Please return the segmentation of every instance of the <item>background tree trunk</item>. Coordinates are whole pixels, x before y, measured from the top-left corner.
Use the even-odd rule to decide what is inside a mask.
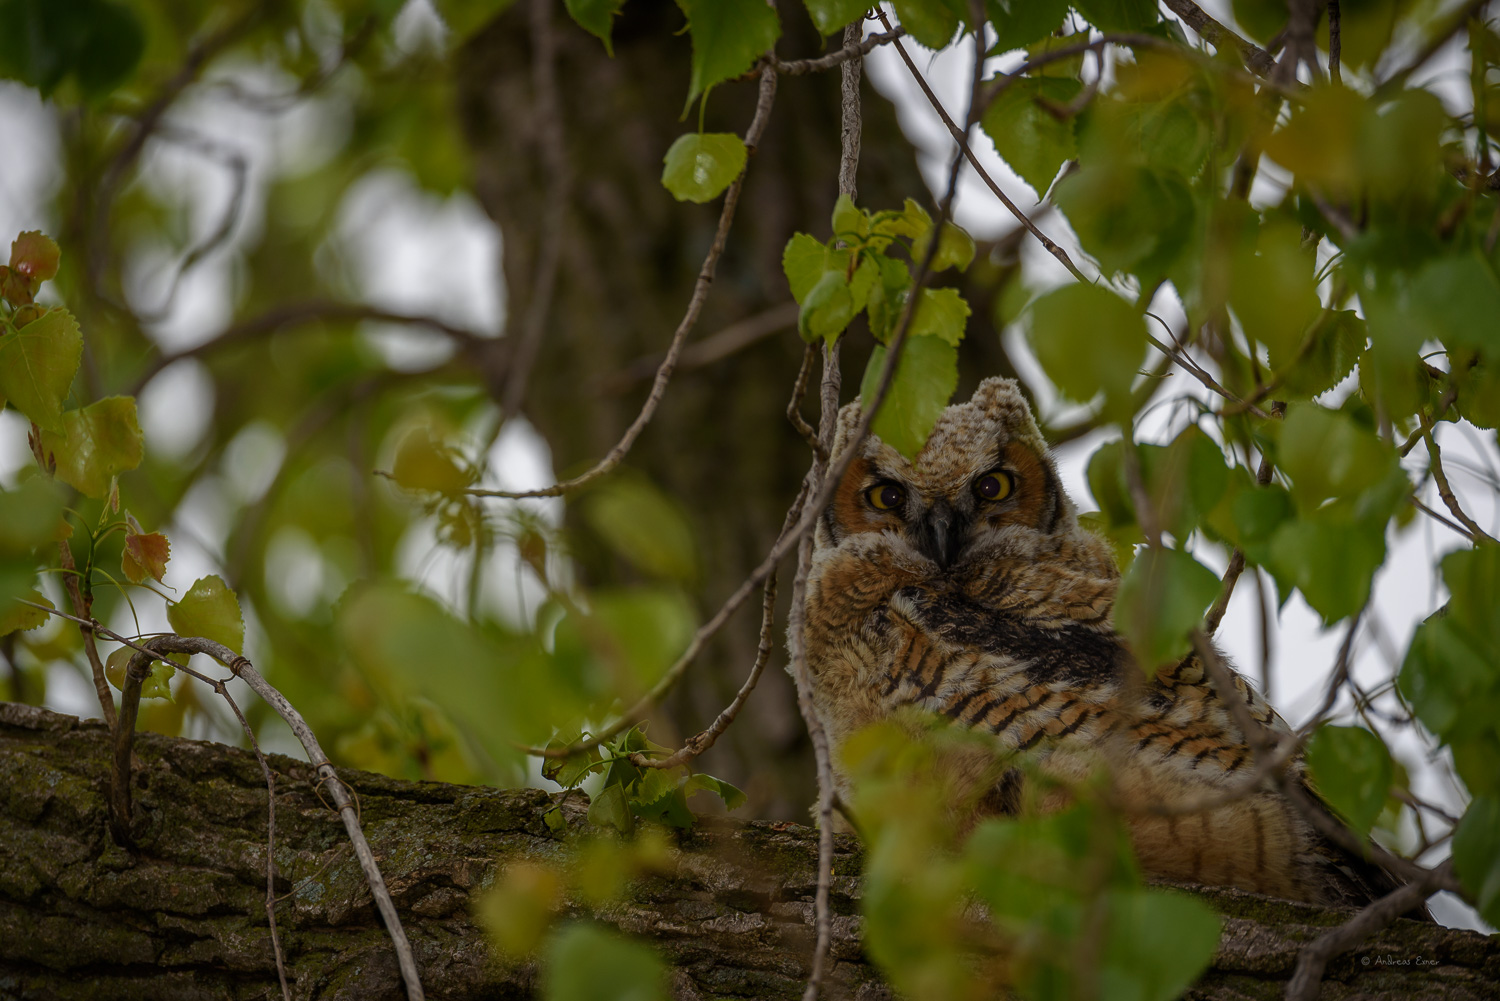
[[[675,138],[698,127],[698,105],[681,114],[691,66],[681,11],[669,0],[633,0],[615,22],[613,59],[597,39],[554,11],[560,116],[572,178],[557,286],[523,412],[547,440],[558,475],[575,474],[606,453],[638,412],[656,367],[683,313],[719,217],[721,204],[676,203],[660,184],[663,155]],[[717,608],[768,551],[809,462],[808,449],[783,416],[803,350],[780,260],[785,242],[799,229],[826,239],[835,196],[840,144],[839,73],[781,78],[767,133],[752,163],[726,251],[690,345],[745,320],[784,316],[774,333],[714,364],[678,370],[657,416],[626,461],[682,502],[697,530],[702,570],[694,594],[705,614]],[[543,244],[549,174],[533,73],[529,3],[518,3],[472,40],[459,58],[459,100],[475,163],[477,195],[501,230],[509,333],[516,334],[531,303],[535,263]],[[802,817],[814,796],[811,754],[789,679],[773,666],[743,716],[703,761],[702,768],[745,787],[753,816]],[[719,636],[656,721],[651,737],[668,744],[707,725],[736,691],[755,657],[758,602],[753,602]],[[874,208],[899,207],[906,196],[931,202],[892,107],[866,83],[859,203]],[[993,290],[1014,263],[1014,243],[1005,243],[1006,261],[981,259],[965,289],[976,309],[964,351],[963,394],[984,374],[1012,374],[989,319]],[[713,89],[704,120],[705,130],[743,133],[752,117],[757,85],[743,80]],[[570,518],[572,551],[589,584],[606,584],[630,576]],[[786,6],[779,54],[787,59],[821,53],[825,47],[801,7]],[[870,341],[858,328],[844,357],[845,400],[856,394]],[[816,414],[815,394],[803,412]]]
[[[0,1000],[187,1001],[280,997],[265,913],[266,789],[253,755],[222,745],[140,734],[135,775],[137,853],[117,847],[106,830],[109,736],[103,725],[16,704],[0,706]],[[799,998],[811,950],[817,838],[812,830],[792,824],[711,822],[675,836],[671,872],[635,881],[628,901],[591,913],[576,904],[568,909],[650,940],[672,964],[676,998]],[[556,801],[546,793],[399,781],[368,773],[344,772],[359,797],[364,826],[410,935],[429,997],[457,1000],[531,997],[538,973],[534,963],[505,965],[493,960],[470,914],[473,896],[510,862],[565,859],[569,839],[552,834],[542,816]],[[276,778],[278,919],[295,998],[376,1001],[403,997],[394,957],[336,815],[317,799],[306,763],[272,755]],[[1500,946],[1479,934],[1402,920],[1330,965],[1325,1001],[1493,998],[1500,990]],[[1203,893],[1225,916],[1225,933],[1215,965],[1188,997],[1221,1001],[1280,998],[1301,944],[1349,915],[1225,890]],[[832,999],[890,998],[859,946],[859,846],[840,837],[834,860]],[[585,829],[583,797],[573,793],[561,801],[571,834]],[[1383,965],[1386,956],[1412,965]]]

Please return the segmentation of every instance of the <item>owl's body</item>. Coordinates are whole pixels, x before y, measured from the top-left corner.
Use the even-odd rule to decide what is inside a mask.
[[[1341,854],[1312,830],[1287,800],[1267,787],[1210,810],[1175,816],[1150,811],[1196,802],[1243,781],[1253,766],[1252,751],[1194,656],[1147,678],[1115,632],[1111,615],[1120,574],[1107,544],[1079,526],[1026,404],[1013,382],[991,378],[981,385],[972,402],[948,408],[914,464],[875,437],[867,438],[817,527],[807,598],[806,641],[817,709],[836,750],[857,729],[914,706],[994,736],[1002,748],[1032,755],[1042,773],[1062,781],[1041,808],[1061,806],[1067,785],[1104,770],[1117,801],[1123,803],[1138,859],[1150,877],[1223,885],[1318,903],[1359,903],[1395,885],[1381,870]],[[969,775],[956,777],[979,813],[1015,813],[1023,803],[1022,771],[1009,768],[998,782],[986,764],[976,761]],[[1286,724],[1237,674],[1235,687],[1256,719],[1284,733]],[[859,421],[858,403],[841,412],[836,454]]]

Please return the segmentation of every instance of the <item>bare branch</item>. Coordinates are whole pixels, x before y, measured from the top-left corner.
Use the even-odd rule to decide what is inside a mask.
[[[1330,80],[1336,85],[1341,84],[1341,17],[1340,0],[1328,0],[1327,13],[1329,24],[1329,67]]]
[[[1444,503],[1457,520],[1467,529],[1470,536],[1476,542],[1481,539],[1496,542],[1495,538],[1485,531],[1465,513],[1457,501],[1442,465],[1440,449],[1430,429],[1425,432],[1424,437],[1431,460],[1430,468],[1440,496]]]
[[[811,343],[805,346],[803,358],[786,413],[789,421],[808,444],[813,454],[826,462],[827,454],[818,438],[816,430],[809,425],[802,415],[801,406],[813,362],[817,356],[817,347]]]
[[[467,491],[470,495],[509,498],[561,496],[612,471],[623,459],[655,414],[674,371],[685,340],[695,325],[714,279],[718,261],[726,245],[728,233],[748,169],[748,165],[728,187],[714,240],[705,258],[686,311],[674,334],[665,358],[658,369],[652,389],[639,414],[610,452],[593,467],[579,476],[544,489],[517,492],[477,489]],[[766,127],[775,95],[777,75],[773,67],[766,65],[759,71],[760,85],[757,107],[744,139],[748,152],[753,156]]]
[[[116,711],[103,663],[98,654],[91,614],[91,600],[84,598],[71,548],[67,540],[59,540],[58,547],[64,587],[79,623],[86,656],[89,662],[96,695],[100,705],[103,718],[113,731],[116,727],[117,721]]]
[[[721,330],[683,349],[678,360],[678,373],[710,365],[749,347],[770,335],[795,327],[799,313],[798,304],[790,300],[728,325]],[[598,385],[600,392],[618,393],[638,382],[652,378],[665,355],[659,353],[637,359],[619,371],[600,379]]]
[[[1270,74],[1274,66],[1274,60],[1270,54],[1217,21],[1190,0],[1163,0],[1166,7],[1176,14],[1205,41],[1219,49],[1231,48],[1236,52],[1247,67],[1262,75]]]
[[[785,62],[771,56],[771,62],[777,73],[791,76],[804,75],[851,63],[858,64],[866,54],[882,45],[893,42],[907,34],[904,26],[882,33],[873,34],[862,40],[857,35],[862,30],[860,21],[845,27],[845,45],[840,49],[821,57]]]

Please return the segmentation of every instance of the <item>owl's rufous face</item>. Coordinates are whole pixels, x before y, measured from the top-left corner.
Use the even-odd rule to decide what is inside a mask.
[[[1011,525],[1046,535],[1068,529],[1068,506],[1053,466],[1040,451],[1042,441],[1023,399],[1010,380],[991,379],[983,382],[969,403],[948,407],[914,463],[874,436],[867,439],[841,482],[824,521],[835,543],[862,533],[893,533],[940,567],[950,567],[969,550],[992,539]],[[841,420],[841,430],[853,424]]]

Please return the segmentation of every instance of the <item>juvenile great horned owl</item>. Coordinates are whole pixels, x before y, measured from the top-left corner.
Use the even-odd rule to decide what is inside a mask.
[[[968,403],[947,408],[914,464],[874,436],[867,438],[818,524],[807,594],[806,642],[817,708],[837,755],[850,733],[911,705],[945,716],[961,727],[993,733],[1001,747],[1036,754],[1043,774],[1078,780],[1103,762],[1119,802],[1138,807],[1192,803],[1234,784],[1252,768],[1252,752],[1194,655],[1148,679],[1114,630],[1111,615],[1120,575],[1108,545],[1079,526],[1027,404],[1012,380],[988,379]],[[1132,811],[1126,817],[1139,861],[1148,876],[1235,887],[1292,899],[1328,904],[1362,902],[1396,885],[1383,871],[1345,855],[1313,831],[1291,804],[1268,786],[1210,811],[1171,816]],[[997,783],[976,764],[971,780],[992,783],[970,791],[980,813],[1014,813],[1022,802],[1021,772],[1011,768]],[[1287,724],[1236,674],[1234,685],[1256,719],[1283,733]],[[834,454],[846,445],[861,417],[857,401],[840,411]]]

